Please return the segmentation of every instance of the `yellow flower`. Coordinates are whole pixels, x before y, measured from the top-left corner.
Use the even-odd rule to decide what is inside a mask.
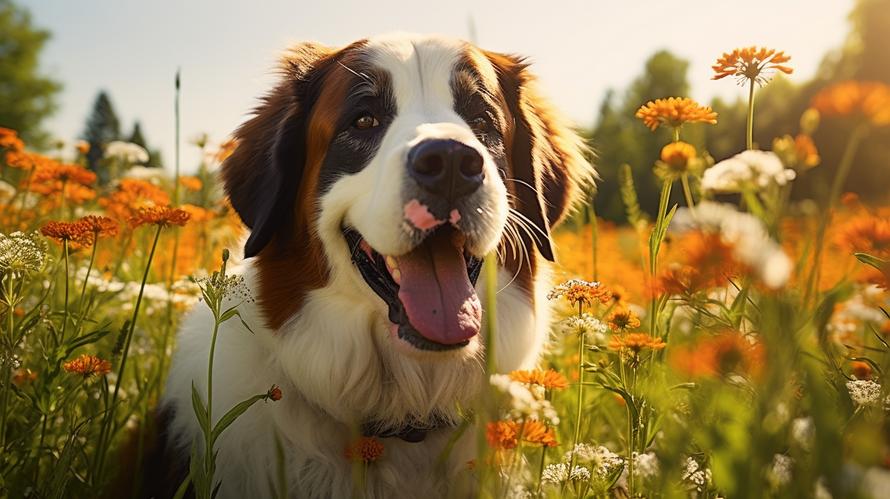
[[[875,126],[885,126],[890,125],[890,85],[881,82],[851,81],[837,83],[821,90],[813,99],[812,105],[822,116],[845,116],[858,115],[862,116],[871,124]]]
[[[702,164],[697,155],[695,147],[690,144],[681,141],[677,141],[668,144],[662,148],[660,160],[656,162],[655,174],[662,178],[668,180],[675,180],[685,174],[699,170]]]
[[[568,382],[564,376],[553,369],[543,370],[538,369],[533,371],[521,370],[516,370],[509,373],[509,377],[514,381],[521,383],[538,385],[542,386],[546,389],[563,389],[568,386]]]
[[[702,106],[690,98],[671,97],[664,99],[658,99],[649,102],[639,108],[635,116],[643,121],[645,125],[654,131],[661,125],[665,125],[677,128],[686,123],[692,123],[701,122],[711,124],[717,124],[717,114],[708,106]]]
[[[778,51],[764,47],[751,46],[746,48],[737,49],[722,55],[712,67],[715,73],[712,79],[717,80],[730,76],[736,76],[741,84],[747,81],[753,81],[762,85],[768,82],[769,71],[778,71],[790,75],[794,70],[785,64],[792,58],[782,51]]]

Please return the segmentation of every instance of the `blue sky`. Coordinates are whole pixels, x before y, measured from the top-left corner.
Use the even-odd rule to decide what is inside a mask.
[[[692,97],[704,102],[716,95],[731,97],[741,92],[730,80],[710,81],[710,66],[721,53],[738,46],[757,44],[782,49],[792,56],[793,79],[801,81],[812,77],[824,52],[841,44],[848,30],[846,19],[852,0],[700,0],[548,1],[454,0],[434,2],[394,1],[336,1],[132,0],[26,0],[36,23],[54,33],[41,59],[44,70],[64,83],[59,112],[47,122],[49,130],[66,141],[77,139],[98,89],[108,90],[128,133],[134,119],[140,119],[149,144],[161,147],[168,169],[173,167],[173,78],[178,66],[182,71],[183,170],[192,170],[199,156],[187,140],[205,131],[215,143],[225,138],[246,116],[258,96],[270,86],[276,57],[290,42],[315,40],[334,45],[389,31],[429,32],[467,38],[471,17],[476,27],[478,44],[488,49],[529,55],[547,93],[563,111],[581,125],[591,125],[607,88],[622,88],[640,71],[647,56],[663,47],[691,61]]]

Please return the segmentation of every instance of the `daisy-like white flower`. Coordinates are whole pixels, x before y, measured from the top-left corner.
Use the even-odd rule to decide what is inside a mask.
[[[812,418],[808,417],[800,417],[802,418],[797,418],[792,421],[790,431],[792,440],[805,450],[809,450],[812,446],[815,436],[815,428]]]
[[[659,475],[660,471],[659,461],[654,452],[640,453],[633,453],[635,471],[638,476],[644,479],[653,478]]]
[[[589,333],[600,337],[609,331],[609,326],[599,319],[586,312],[579,315],[571,315],[559,323],[559,328],[564,334],[575,333]]]
[[[576,444],[573,449],[565,453],[563,457],[563,461],[570,462],[574,453],[575,461],[588,464],[596,475],[601,478],[609,475],[620,467],[624,465],[624,459],[604,446],[595,446],[584,442]]]
[[[585,482],[590,480],[591,476],[590,470],[585,467],[579,465],[575,465],[572,469],[569,475],[569,480],[574,481]]]
[[[795,170],[786,168],[779,157],[773,152],[754,150],[747,150],[732,157],[719,162],[704,171],[701,183],[702,191],[709,193],[737,193],[746,189],[761,190],[771,185],[785,185],[796,177]]]
[[[133,143],[121,141],[112,141],[105,146],[105,156],[115,158],[130,164],[146,163],[149,159],[149,153],[142,147]]]
[[[682,232],[690,230],[699,230],[719,234],[722,241],[730,246],[735,260],[747,266],[768,287],[774,289],[784,286],[791,274],[792,263],[779,244],[772,240],[760,220],[749,214],[740,212],[730,205],[711,202],[704,202],[692,209],[680,208],[671,223],[671,231]]]
[[[851,399],[857,406],[869,406],[876,405],[880,399],[881,389],[881,385],[875,381],[869,380],[854,380],[845,382]]]

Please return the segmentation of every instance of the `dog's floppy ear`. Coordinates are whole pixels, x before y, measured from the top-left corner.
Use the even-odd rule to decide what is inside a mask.
[[[325,67],[336,50],[311,42],[297,45],[286,52],[281,65],[281,79],[275,88],[265,96],[255,110],[252,118],[239,127],[235,134],[237,145],[234,151],[222,165],[222,174],[225,190],[241,219],[252,230],[243,252],[246,258],[255,256],[268,244],[278,230],[289,230],[293,223],[295,201],[306,160],[306,126],[316,92],[313,85],[320,77],[320,68]]]
[[[535,78],[527,69],[528,65],[521,57],[485,52],[498,74],[499,84],[513,121],[512,139],[508,152],[517,204],[516,208],[534,227],[534,240],[542,256],[554,262],[554,255],[550,237],[550,229],[561,221],[576,203],[595,177],[595,173],[587,158],[588,150],[582,139],[574,130],[537,91]]]

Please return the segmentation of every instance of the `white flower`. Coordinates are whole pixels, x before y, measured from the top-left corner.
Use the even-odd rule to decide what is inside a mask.
[[[121,160],[127,163],[131,164],[146,163],[149,159],[149,154],[144,148],[134,143],[119,141],[112,141],[105,146],[105,156]]]
[[[684,470],[682,476],[682,480],[686,482],[689,489],[701,492],[707,487],[711,480],[711,473],[710,469],[704,468],[696,461],[692,457],[688,457],[684,463]]]
[[[568,465],[564,463],[553,463],[546,466],[541,475],[541,481],[545,484],[559,484],[567,480],[568,476]]]
[[[792,469],[793,461],[791,457],[783,454],[775,454],[772,464],[768,472],[768,478],[776,487],[788,484],[791,480],[792,476]]]
[[[582,332],[590,336],[590,339],[593,344],[599,344],[604,343],[609,329],[607,324],[591,315],[586,312],[580,315],[572,315],[557,324],[558,331],[564,334],[577,334]]]
[[[876,382],[869,380],[855,380],[851,381],[847,381],[846,384],[851,399],[856,405],[863,406],[875,405],[879,400],[881,392],[881,385]]]
[[[795,171],[791,169],[786,169],[777,155],[771,152],[755,150],[748,150],[720,162],[705,171],[702,178],[701,187],[703,191],[717,193],[729,193],[740,192],[746,188],[763,189],[773,184],[784,185],[795,178]]]
[[[508,492],[507,491],[506,497],[509,499],[532,499],[534,496],[534,494],[522,484],[514,484]]]
[[[47,245],[45,239],[41,238],[35,233],[27,234],[17,231],[8,235],[0,233],[0,270],[15,272],[31,272],[40,270],[47,261]]]
[[[509,416],[513,419],[518,420],[528,418],[548,422],[552,425],[558,425],[560,420],[558,414],[549,401],[544,398],[545,392],[543,387],[536,385],[528,385],[514,381],[507,375],[495,374],[490,376],[490,384],[506,395],[510,402]]]
[[[801,417],[793,420],[791,424],[791,434],[792,440],[805,450],[809,450],[812,446],[815,436],[815,428],[812,418],[808,417]]]
[[[162,179],[166,178],[166,174],[163,168],[139,166],[134,166],[127,171],[123,176],[127,178],[137,179],[149,181],[156,184]]]
[[[565,453],[563,457],[564,461],[570,462],[574,452],[576,462],[582,462],[591,464],[594,473],[600,477],[607,476],[617,468],[624,465],[624,459],[611,451],[606,446],[596,446],[585,443],[580,443],[575,446],[573,450]]]
[[[573,481],[586,481],[590,480],[591,476],[590,472],[587,468],[582,466],[577,465],[572,468],[569,479]]]
[[[633,452],[635,472],[639,477],[644,479],[649,478],[654,478],[659,474],[660,470],[659,462],[654,452],[640,453]]]
[[[683,208],[678,210],[670,225],[672,231],[681,232],[694,229],[719,233],[723,241],[732,247],[734,257],[740,262],[753,269],[764,284],[773,289],[783,286],[791,275],[792,262],[779,245],[770,238],[762,223],[755,216],[737,211],[732,205],[712,202],[703,202],[693,209]]]

